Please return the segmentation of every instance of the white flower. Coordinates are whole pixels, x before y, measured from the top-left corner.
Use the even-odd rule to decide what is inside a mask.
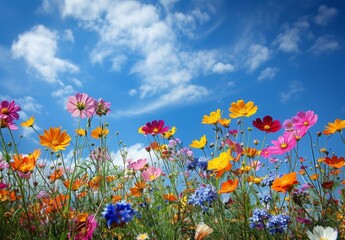
[[[324,228],[321,226],[315,226],[312,233],[309,231],[307,231],[308,238],[311,240],[336,240],[337,238],[338,232],[332,228],[328,227]]]
[[[205,238],[207,236],[213,232],[213,229],[208,226],[208,225],[201,223],[202,224],[198,224],[196,228],[196,232],[195,235],[194,240],[201,240]]]

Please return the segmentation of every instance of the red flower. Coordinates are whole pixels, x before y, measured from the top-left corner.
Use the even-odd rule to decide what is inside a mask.
[[[254,121],[253,122],[253,126],[257,128],[262,131],[266,132],[267,133],[276,132],[280,130],[282,126],[279,120],[273,120],[273,118],[272,117],[267,115],[267,116],[264,117],[262,121],[260,118],[258,118]]]
[[[332,181],[325,182],[320,185],[325,189],[330,189],[331,190],[334,184],[334,183],[333,179]]]
[[[165,126],[164,128],[164,121],[162,120],[153,120],[152,122],[148,122],[142,127],[142,131],[146,134],[153,134],[151,135],[161,134],[167,132],[169,130],[169,126]]]

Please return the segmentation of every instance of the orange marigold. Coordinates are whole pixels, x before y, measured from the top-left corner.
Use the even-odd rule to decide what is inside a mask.
[[[26,156],[20,155],[22,154],[14,155],[13,158],[14,162],[10,162],[10,165],[12,169],[16,171],[20,171],[24,173],[27,173],[33,170],[36,165],[36,162],[41,152],[40,149],[35,149],[34,152]]]
[[[299,183],[297,180],[297,173],[295,172],[291,172],[291,173],[283,175],[281,178],[277,178],[273,181],[272,185],[272,189],[278,192],[282,192],[284,193],[292,188],[293,186],[294,185]]]
[[[325,130],[322,132],[326,135],[335,134],[333,133],[338,132],[343,131],[341,130],[345,128],[345,120],[337,119],[332,123],[330,122],[329,121],[328,126],[325,126]]]
[[[251,115],[255,114],[258,108],[258,107],[253,105],[255,104],[251,101],[245,103],[244,100],[238,100],[237,102],[233,102],[231,103],[231,107],[229,108],[230,114],[229,113],[230,118],[247,117],[251,116]]]
[[[233,180],[231,179],[227,180],[226,182],[222,183],[220,190],[217,192],[221,194],[222,193],[229,193],[235,191],[236,187],[237,189],[238,183],[238,179]]]
[[[337,169],[342,168],[344,165],[345,167],[345,161],[344,157],[337,158],[339,157],[335,156],[332,156],[332,158],[327,157],[324,159],[324,163],[325,163],[330,166]]]
[[[53,151],[55,152],[59,150],[65,150],[65,149],[69,144],[71,140],[71,137],[67,134],[65,129],[62,133],[60,128],[52,128],[52,127],[48,130],[44,130],[44,134],[39,136],[41,145],[49,148]]]

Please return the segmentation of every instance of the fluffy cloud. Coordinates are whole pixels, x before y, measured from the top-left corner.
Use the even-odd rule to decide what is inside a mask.
[[[326,52],[337,50],[337,49],[341,48],[341,46],[338,41],[335,40],[332,36],[328,35],[324,35],[317,38],[314,44],[308,51],[314,54],[320,54]]]
[[[278,68],[273,68],[269,67],[265,69],[260,73],[260,74],[258,78],[258,81],[268,80],[272,80],[275,77],[279,70]]]
[[[303,84],[303,83],[299,81],[290,81],[288,85],[288,89],[284,92],[279,93],[281,102],[285,103],[286,102],[293,98],[295,98],[294,99],[298,97],[298,94],[306,90],[304,89]]]
[[[12,53],[15,58],[22,58],[27,62],[28,66],[37,71],[41,79],[49,83],[54,83],[58,82],[58,75],[62,73],[70,73],[79,71],[79,68],[75,65],[71,63],[66,60],[61,59],[56,56],[57,48],[57,43],[58,37],[57,32],[52,31],[41,25],[37,25],[30,30],[18,36],[18,40],[13,43],[12,48]]]
[[[269,49],[266,47],[259,44],[251,44],[249,48],[249,51],[247,61],[247,65],[249,69],[249,71],[252,71],[256,69],[263,63],[267,61],[270,57]]]
[[[332,7],[328,7],[324,5],[321,5],[318,9],[318,14],[314,17],[314,21],[317,25],[324,26],[328,25],[338,14],[339,12],[336,8]]]

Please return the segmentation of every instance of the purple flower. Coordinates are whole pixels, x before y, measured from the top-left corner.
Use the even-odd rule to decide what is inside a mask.
[[[22,109],[17,105],[16,105],[14,101],[9,102],[6,100],[5,100],[0,103],[0,119],[4,119],[7,120],[7,123],[11,123],[12,121],[16,119],[17,121],[19,118],[18,110],[19,111]]]
[[[96,114],[100,116],[105,115],[112,110],[110,108],[111,104],[112,103],[104,101],[102,98],[100,100],[99,98],[96,109]]]
[[[106,219],[109,229],[113,224],[117,225],[121,225],[125,224],[133,219],[133,218],[136,213],[136,211],[132,209],[132,208],[131,204],[121,201],[122,202],[118,202],[115,204],[107,204],[107,205],[102,213],[102,216]]]
[[[205,210],[208,208],[204,205],[206,204],[207,206],[211,205],[212,201],[213,201],[217,198],[217,194],[216,190],[213,186],[209,185],[201,185],[201,187],[197,188],[194,193],[190,196],[188,200],[188,204],[191,204],[195,206],[202,206],[203,210]]]

